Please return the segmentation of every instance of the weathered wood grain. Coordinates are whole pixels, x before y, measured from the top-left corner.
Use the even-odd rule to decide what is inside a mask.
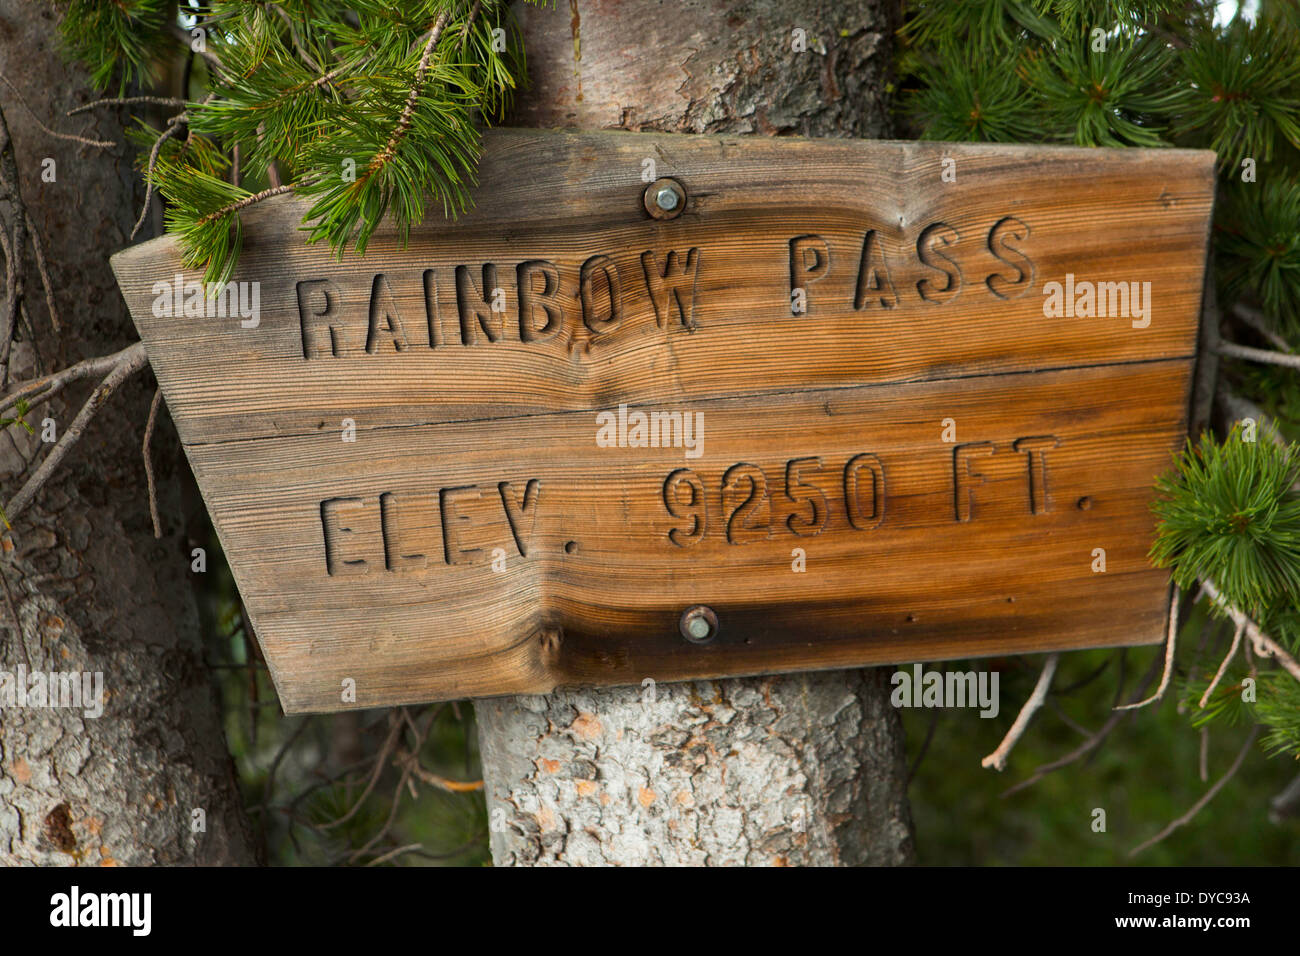
[[[500,131],[488,137],[475,210],[450,225],[435,210],[403,251],[384,228],[364,256],[336,260],[324,246],[305,246],[299,224],[305,205],[287,198],[247,212],[240,280],[260,283],[261,325],[245,330],[237,317],[180,320],[152,315],[153,285],[180,272],[173,239],[163,239],[121,252],[113,261],[159,377],[190,443],[219,439],[233,430],[244,436],[300,434],[352,417],[362,427],[613,406],[621,402],[680,401],[816,387],[892,382],[1191,355],[1212,186],[1212,165],[1198,152],[945,145]],[[1043,319],[1041,286],[1068,273],[1095,280],[1151,280],[1156,304],[1150,327],[1137,330],[1122,318],[1081,322]],[[538,259],[556,264],[563,324],[550,338],[525,344],[519,333],[517,265]],[[694,247],[700,251],[691,332],[676,307],[662,324],[650,300],[641,257],[650,251],[657,267]],[[492,342],[471,322],[478,344],[463,346],[456,297],[456,266],[482,291],[482,265],[493,263],[506,304],[499,341]],[[598,335],[583,322],[578,287],[581,264],[598,255],[611,257],[621,280],[622,320]],[[305,359],[298,294],[301,282],[310,313],[321,306],[324,281],[337,291],[341,355]],[[803,235],[821,235],[831,255],[828,274],[807,280],[808,312],[794,316],[790,307],[790,242]],[[668,223],[652,220],[641,207],[643,158],[655,158],[659,174],[677,175],[690,195],[685,213]],[[871,229],[899,299],[887,310],[873,296],[854,309],[865,235]],[[947,277],[917,259],[916,240],[935,223],[946,223],[962,238],[943,251],[962,268],[961,289],[940,293]],[[1032,260],[1033,280],[1014,286],[1017,267],[990,254],[987,233],[1008,216],[1024,222],[1028,237],[1006,240]],[[383,276],[377,299],[400,315],[408,347],[399,355],[382,335],[365,351],[376,276]],[[430,349],[424,276],[433,269],[440,345]],[[955,158],[957,182],[942,182],[943,158]]]
[[[1164,621],[1165,575],[1148,567],[1151,484],[1184,434],[1212,188],[1212,153],[1096,150],[501,131],[489,136],[474,210],[454,225],[435,220],[416,229],[404,250],[383,230],[363,260],[301,243],[301,204],[281,201],[249,212],[238,282],[259,282],[260,320],[156,315],[156,286],[182,271],[170,239],[128,249],[113,261],[289,712],[545,690],[559,683],[624,683],[1157,641]],[[1045,317],[1044,285],[1077,281],[1149,283],[1145,316]],[[604,447],[598,413],[620,407],[703,420],[700,447]],[[642,158],[684,185],[689,203],[678,219],[653,220],[642,207]],[[683,639],[678,616],[696,604],[717,613],[718,635],[705,645]],[[609,319],[609,275],[620,289],[616,320]],[[492,283],[503,289],[504,313],[490,310]],[[344,679],[357,681],[356,702],[339,699]],[[1106,549],[1106,572],[1094,572],[1094,548]],[[943,181],[944,159],[955,159],[956,182]],[[355,423],[355,441],[342,441],[344,418]]]

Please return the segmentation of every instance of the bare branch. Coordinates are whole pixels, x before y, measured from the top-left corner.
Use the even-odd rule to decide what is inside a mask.
[[[1072,751],[1054,761],[1039,766],[1029,778],[1010,787],[1001,794],[1001,798],[1007,798],[1020,790],[1028,788],[1048,774],[1071,764],[1093,752],[1109,735],[1125,716],[1125,712],[1113,711],[1111,715],[1098,731]],[[1152,664],[1134,692],[1134,698],[1143,693],[1154,678],[1160,661],[1158,657],[1153,659]]]
[[[5,511],[11,522],[22,512],[53,473],[63,459],[80,438],[91,419],[124,381],[147,364],[147,358],[142,347],[137,351],[127,349],[120,353],[124,358],[108,374],[87,400],[73,421],[49,453],[6,507]]]
[[[56,138],[75,142],[85,145],[98,148],[111,148],[117,145],[114,141],[103,141],[91,139],[74,134],[61,133],[50,128],[44,124],[22,95],[21,91],[1,72],[0,78],[13,90],[14,94],[36,123],[45,133]]]
[[[1237,302],[1232,308],[1232,315],[1238,319],[1262,337],[1269,341],[1275,348],[1284,353],[1291,352],[1291,346],[1284,338],[1271,329],[1269,320],[1263,313]]]
[[[1238,358],[1261,363],[1271,364],[1294,368],[1300,368],[1300,355],[1294,355],[1278,351],[1254,348],[1227,341],[1220,341],[1217,347],[1219,354],[1230,357]]]
[[[1269,818],[1272,823],[1277,824],[1290,817],[1300,815],[1300,775],[1298,775],[1277,795],[1270,800],[1269,809]]]
[[[417,756],[403,748],[399,748],[394,758],[394,764],[401,766],[423,782],[442,790],[454,793],[476,792],[483,789],[484,783],[482,779],[474,781],[458,781],[443,777],[424,768],[420,763]]]
[[[1059,661],[1059,653],[1053,653],[1047,658],[1034,690],[1022,708],[1003,740],[994,752],[982,759],[981,766],[985,768],[991,767],[999,771],[1005,769],[1007,757],[1024,732],[1033,716],[1042,705]]]
[[[26,399],[30,405],[36,405],[52,398],[73,382],[107,373],[123,362],[132,360],[137,356],[145,356],[143,342],[137,342],[118,352],[85,360],[74,365],[27,383],[0,399],[0,413],[14,407],[19,400]]]
[[[0,198],[7,199],[14,209],[13,235],[12,242],[4,240],[4,250],[6,258],[6,298],[3,327],[0,331],[0,365],[3,369],[3,381],[7,385],[9,356],[14,333],[16,329],[20,306],[25,292],[24,261],[27,215],[22,196],[14,146],[3,111],[0,111]]]
[[[1239,648],[1245,628],[1245,622],[1237,622],[1234,637],[1230,649],[1223,659],[1216,673],[1199,702],[1199,708],[1204,709],[1207,705],[1211,694],[1217,687],[1230,661]]]
[[[193,49],[193,37],[187,30],[176,23],[171,23],[170,31],[187,49],[198,53],[212,69],[224,75],[225,71],[222,62],[216,55],[205,48],[200,51]]]
[[[174,107],[187,105],[184,99],[153,96],[136,96],[130,97],[102,98],[65,112],[70,117],[101,107],[132,105],[157,105]]]
[[[1150,697],[1140,702],[1121,705],[1114,709],[1121,711],[1141,708],[1162,699],[1171,681],[1176,647],[1176,639],[1178,627],[1178,610],[1180,595],[1180,589],[1175,584],[1171,602],[1164,669],[1163,675],[1157,691]]]
[[[268,823],[268,815],[267,810],[273,794],[277,772],[284,758],[297,740],[311,722],[312,718],[308,716],[303,718],[291,734],[286,738],[278,749],[269,769],[263,795],[263,800],[260,808],[261,816],[260,822],[264,839]]]
[[[927,753],[933,739],[938,724],[939,710],[934,708],[931,713],[926,735],[909,769],[907,780],[908,786],[914,778]]]
[[[1211,580],[1205,579],[1201,582],[1211,600],[1223,608],[1232,620],[1240,626],[1244,624],[1246,636],[1250,638],[1254,650],[1257,655],[1270,658],[1280,665],[1297,680],[1300,680],[1300,664],[1275,640],[1267,635],[1243,612],[1224,601],[1220,592]]]
[[[156,485],[150,453],[150,445],[162,396],[162,390],[158,387],[153,398],[142,443],[142,453],[146,475],[149,499],[150,510],[155,539],[160,539],[162,534],[157,501]]]
[[[347,859],[348,864],[355,862],[367,853],[389,833],[396,819],[400,804],[402,791],[409,781],[409,772],[404,772],[394,791],[390,812],[383,826],[366,844],[352,853]]]
[[[423,844],[415,843],[396,848],[370,861],[365,865],[368,867],[380,865],[404,854],[423,849]]]
[[[397,740],[399,734],[403,725],[401,721],[394,718],[390,731],[374,763],[372,772],[366,787],[356,802],[349,811],[342,816],[330,822],[317,825],[316,830],[328,830],[338,826],[352,818],[358,811],[377,783],[384,767],[388,756]]]
[[[1168,837],[1172,833],[1192,820],[1217,794],[1222,788],[1236,773],[1244,761],[1259,733],[1259,725],[1255,725],[1230,768],[1187,812],[1169,824],[1155,836],[1133,848],[1129,853],[1130,858]]]
[[[1081,724],[1066,713],[1063,707],[1049,696],[1044,703],[1066,726],[1085,738],[1091,737],[1094,732]],[[1064,693],[1058,690],[1056,694]]]
[[[174,136],[188,119],[188,112],[182,112],[171,119],[168,126],[156,139],[152,146],[144,177],[146,185],[146,192],[141,211],[129,237],[133,240],[142,226],[149,210],[154,188],[153,176],[160,150],[164,142]]]
[[[31,239],[39,274],[41,278],[46,297],[47,307],[53,329],[58,333],[63,329],[57,312],[51,279],[49,275],[42,242],[39,232],[29,214],[27,214],[27,220],[28,234]]]
[[[1281,434],[1274,419],[1256,404],[1225,388],[1220,388],[1217,397],[1222,408],[1229,418],[1238,422],[1248,418],[1254,420],[1261,431],[1275,444],[1285,446],[1289,443]]]

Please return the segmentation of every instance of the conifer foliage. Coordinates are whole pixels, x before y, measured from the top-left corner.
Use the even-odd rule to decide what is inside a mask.
[[[1218,348],[1227,359],[1220,373],[1219,429],[1189,443],[1157,486],[1155,538],[1150,557],[1190,593],[1216,594],[1210,627],[1225,618],[1238,625],[1201,644],[1204,655],[1179,653],[1178,670],[1195,725],[1218,719],[1265,724],[1267,749],[1300,755],[1300,525],[1300,427],[1300,357],[1292,353],[1300,343],[1300,5],[1293,0],[1261,0],[1251,18],[1241,11],[1217,21],[1215,2],[1174,0],[921,0],[912,4],[903,35],[904,111],[922,138],[982,142],[1063,143],[1095,147],[1180,146],[1215,150],[1220,178],[1213,234],[1213,257],[1222,327],[1213,331],[1236,340]]]
[[[264,198],[291,191],[314,201],[305,221],[308,239],[362,252],[376,225],[389,213],[403,232],[423,218],[427,196],[448,216],[464,211],[479,153],[481,126],[498,118],[523,74],[523,51],[508,5],[502,0],[347,0],[281,0],[276,3],[223,0],[181,6],[189,30],[176,23],[176,4],[149,0],[76,0],[60,25],[68,51],[86,65],[97,85],[122,94],[133,84],[147,84],[166,55],[186,44],[197,64],[190,85],[206,94],[190,102],[161,130],[142,123],[136,133],[145,177],[166,198],[166,226],[182,241],[187,266],[204,269],[208,282],[227,279],[240,251],[240,212]]]

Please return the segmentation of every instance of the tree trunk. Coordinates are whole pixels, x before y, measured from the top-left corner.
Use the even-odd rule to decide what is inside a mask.
[[[497,865],[536,864],[797,865],[900,864],[914,861],[901,721],[891,705],[885,671],[832,672],[595,690],[560,690],[548,695],[476,701],[494,860]],[[697,0],[668,4],[655,0],[570,0],[567,9],[520,9],[531,84],[517,105],[516,124],[693,132],[883,137],[889,135],[888,86],[894,5],[884,0]]]
[[[170,427],[159,427],[153,449],[164,538],[153,538],[140,445],[155,384],[147,371],[134,377],[109,400],[55,476],[5,536],[0,561],[0,671],[102,673],[103,716],[88,716],[86,709],[4,706],[0,713],[0,863],[11,865],[214,864],[255,862],[207,668],[202,661],[187,545],[181,533],[179,476],[185,467]],[[32,230],[42,238],[63,332],[53,332],[29,238],[26,248],[26,305],[36,337],[16,345],[6,387],[39,373],[122,348],[137,338],[108,266],[108,255],[129,243],[136,181],[127,146],[103,150],[52,137],[37,124],[102,140],[126,142],[117,112],[100,110],[68,120],[64,111],[95,98],[81,72],[60,56],[53,4],[8,4],[0,17],[0,70],[18,89],[0,83],[0,97]],[[0,437],[0,487],[6,500],[17,490],[42,450],[40,422],[48,415],[61,436],[80,405],[57,400],[30,413],[38,438],[10,426]],[[17,205],[0,201],[5,231],[12,235]]]

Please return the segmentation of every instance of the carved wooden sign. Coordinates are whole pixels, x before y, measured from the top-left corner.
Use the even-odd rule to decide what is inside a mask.
[[[1185,434],[1213,188],[1213,153],[504,130],[487,135],[473,211],[450,223],[435,210],[404,247],[385,226],[362,258],[303,243],[300,201],[272,200],[246,211],[241,265],[224,291],[205,290],[166,237],[126,250],[112,260],[288,713],[547,690],[558,684],[619,684],[1152,642],[1163,636],[1168,577],[1148,565],[1152,484]]]

